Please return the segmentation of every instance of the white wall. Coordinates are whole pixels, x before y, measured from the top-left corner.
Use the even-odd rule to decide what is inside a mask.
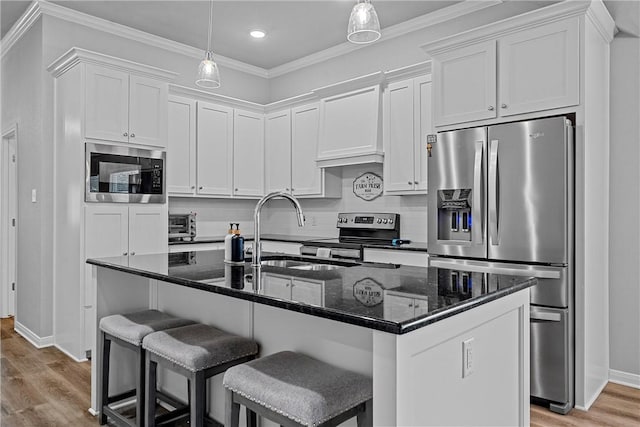
[[[610,182],[610,292],[609,296],[610,328],[610,369],[636,375],[636,384],[640,385],[640,234],[637,224],[640,207],[640,171],[640,88],[640,38],[619,34],[611,45],[611,117],[610,148],[611,175]]]
[[[336,237],[338,233],[336,226],[338,212],[380,212],[401,213],[401,238],[419,242],[426,242],[427,238],[426,217],[426,195],[418,196],[382,196],[371,201],[365,201],[353,195],[353,180],[365,172],[372,172],[382,176],[382,166],[378,164],[347,166],[342,168],[342,199],[299,199],[306,218],[305,228],[299,229],[294,210],[289,202],[281,200],[273,200],[263,208],[262,215],[263,222],[262,233],[289,234],[298,234],[315,237],[322,236]]]
[[[51,161],[52,139],[43,137],[44,114],[47,110],[47,105],[43,103],[43,87],[46,73],[42,63],[42,40],[43,28],[39,20],[32,28],[2,59],[2,129],[14,123],[18,123],[18,204],[17,231],[18,247],[16,320],[39,337],[49,337],[52,332],[52,235],[52,194],[52,165]],[[31,202],[31,189],[36,189],[38,200],[35,204]]]
[[[173,197],[169,199],[169,214],[196,213],[196,229],[197,237],[203,238],[224,236],[228,231],[230,222],[239,223],[242,236],[253,235],[253,213],[257,200],[219,199],[206,199]]]

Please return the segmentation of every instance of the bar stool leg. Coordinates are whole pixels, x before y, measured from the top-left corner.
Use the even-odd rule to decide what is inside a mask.
[[[239,413],[240,407],[239,403],[233,401],[234,392],[228,389],[225,389],[225,427],[239,427]],[[247,422],[248,426],[250,424]]]
[[[372,401],[371,399],[365,402],[365,411],[357,413],[357,427],[373,427],[373,414]]]
[[[109,377],[110,363],[110,347],[111,341],[106,336],[104,332],[101,332],[102,352],[102,357],[101,364],[99,365],[101,381],[101,395],[99,424],[104,426],[107,422],[107,416],[104,411],[103,408],[108,405]]]
[[[136,423],[137,427],[144,427],[145,411],[145,372],[146,368],[145,363],[145,351],[141,346],[136,353],[138,369],[138,374],[136,386]]]
[[[206,384],[205,371],[199,371],[192,374],[190,385],[191,390],[190,393],[191,397],[190,412],[190,427],[204,427],[204,416],[206,408],[205,388]]]
[[[146,373],[145,377],[146,385],[146,406],[145,427],[155,427],[156,392],[157,368],[157,363],[150,360],[150,356],[146,358]]]

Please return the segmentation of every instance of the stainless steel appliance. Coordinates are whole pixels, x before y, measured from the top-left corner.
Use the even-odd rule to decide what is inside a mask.
[[[187,214],[168,214],[168,235],[169,241],[193,241],[196,236],[196,214],[192,212]]]
[[[573,288],[573,223],[574,219],[573,128],[565,116],[439,133],[430,151],[428,175],[428,218],[430,266],[454,268],[459,266],[489,273],[506,272],[538,277],[538,283],[531,291],[531,397],[547,402],[552,412],[567,413],[574,405]]]
[[[393,240],[400,238],[400,215],[396,213],[338,213],[337,226],[339,230],[339,238],[321,239],[305,242],[301,249],[301,255],[328,256],[335,258],[351,259],[362,261],[363,257],[363,244],[372,245],[391,245]]]
[[[165,151],[146,150],[122,146],[91,143],[85,143],[86,181],[85,201],[90,202],[154,203],[164,203],[166,199],[164,173],[166,155]]]

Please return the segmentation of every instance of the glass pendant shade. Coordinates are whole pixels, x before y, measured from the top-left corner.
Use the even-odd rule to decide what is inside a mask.
[[[205,59],[202,60],[198,68],[198,73],[196,83],[198,86],[206,88],[220,88],[220,79],[219,70],[217,64],[213,60],[213,56],[211,51],[207,51],[206,54]]]
[[[377,14],[370,0],[365,0],[354,5],[349,19],[348,28],[348,33],[347,38],[351,43],[362,44],[374,42],[381,37],[380,26]]]

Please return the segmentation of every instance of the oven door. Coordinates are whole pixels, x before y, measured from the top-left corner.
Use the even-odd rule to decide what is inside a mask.
[[[127,147],[101,144],[85,143],[86,176],[85,193],[85,201],[90,202],[152,203],[165,203],[166,199],[165,189],[164,170],[166,155],[164,151],[146,150]]]

